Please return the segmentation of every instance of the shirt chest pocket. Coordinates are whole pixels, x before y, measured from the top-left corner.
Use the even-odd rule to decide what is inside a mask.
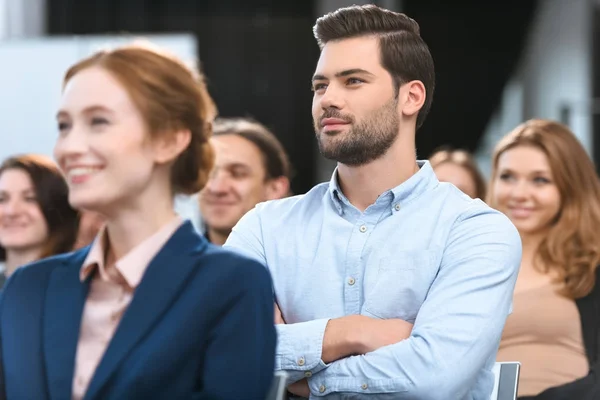
[[[388,258],[382,259],[374,279],[375,283],[365,290],[365,300],[362,314],[383,319],[399,318],[413,323],[417,314],[428,293],[430,287],[437,272],[437,267],[435,263],[435,252],[430,250],[417,251],[399,252]]]

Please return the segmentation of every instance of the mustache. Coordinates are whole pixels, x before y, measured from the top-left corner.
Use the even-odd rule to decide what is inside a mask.
[[[349,124],[354,123],[354,117],[350,115],[347,115],[342,113],[338,110],[331,108],[325,110],[319,121],[322,125],[322,121],[327,118],[332,118],[339,119]]]

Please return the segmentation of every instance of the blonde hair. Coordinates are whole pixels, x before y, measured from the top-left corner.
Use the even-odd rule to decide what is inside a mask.
[[[474,183],[476,193],[476,197],[483,200],[486,196],[486,185],[485,180],[471,154],[465,150],[446,148],[442,148],[437,150],[430,156],[429,161],[433,169],[434,168],[442,164],[449,163],[462,167],[467,171]]]
[[[557,122],[547,120],[533,119],[518,126],[498,143],[493,155],[491,182],[497,178],[499,157],[508,150],[520,146],[528,146],[541,150],[547,157],[555,183],[560,194],[561,204],[560,210],[546,237],[542,240],[537,251],[534,267],[544,273],[553,272],[557,274],[556,282],[564,285],[560,293],[574,299],[583,297],[591,292],[595,285],[595,271],[600,260],[600,185],[594,165],[583,147],[569,128]],[[488,190],[488,204],[494,207],[493,184]]]

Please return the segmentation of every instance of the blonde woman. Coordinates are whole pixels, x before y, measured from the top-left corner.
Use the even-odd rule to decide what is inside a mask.
[[[518,229],[523,245],[523,256],[514,294],[513,312],[507,320],[497,356],[498,361],[518,361],[522,364],[518,395],[524,398],[540,395],[539,399],[583,399],[594,390],[595,373],[590,368],[598,363],[600,310],[600,291],[597,284],[598,266],[600,259],[600,186],[594,166],[581,144],[567,127],[556,122],[544,120],[530,120],[519,126],[500,141],[493,156],[493,166],[488,198],[489,204],[507,215]]]

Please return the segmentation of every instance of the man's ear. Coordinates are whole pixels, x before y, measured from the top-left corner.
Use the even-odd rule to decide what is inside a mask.
[[[399,105],[402,115],[409,117],[414,116],[416,117],[423,106],[426,99],[426,90],[422,82],[417,80],[415,80],[404,84],[400,87],[399,98]]]
[[[288,178],[284,176],[276,178],[268,179],[266,186],[266,200],[273,200],[282,198],[287,196],[289,192],[290,188],[290,183]]]

